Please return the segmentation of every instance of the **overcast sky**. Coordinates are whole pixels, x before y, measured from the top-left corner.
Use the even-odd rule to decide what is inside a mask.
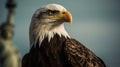
[[[76,39],[82,43],[91,50],[98,56],[103,59],[104,62],[106,63],[107,67],[120,67],[120,28],[120,1],[118,0],[79,0],[17,0],[17,7],[15,11],[16,12],[15,17],[15,30],[14,43],[16,47],[20,52],[21,56],[22,56],[29,51],[29,27],[31,20],[31,18],[33,14],[36,10],[37,9],[44,5],[52,3],[55,3],[63,5],[66,9],[72,13],[73,17],[73,25],[65,24],[65,28],[66,28],[71,37]],[[0,23],[6,21],[7,9],[6,11],[5,6],[6,0],[0,0]]]

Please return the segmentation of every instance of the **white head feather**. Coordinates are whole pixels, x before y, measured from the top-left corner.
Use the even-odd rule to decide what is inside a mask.
[[[30,40],[30,46],[33,47],[31,46],[36,46],[37,41],[39,40],[39,47],[46,36],[47,38],[48,36],[48,41],[52,40],[50,39],[53,38],[55,34],[58,34],[60,37],[61,35],[67,38],[68,37],[70,37],[66,31],[64,27],[64,26],[63,22],[52,22],[54,21],[49,19],[49,18],[46,19],[45,17],[47,17],[46,15],[44,18],[40,19],[35,18],[42,12],[44,12],[49,9],[50,10],[67,11],[66,10],[63,6],[56,4],[49,4],[45,6],[44,6],[36,11],[32,18],[30,26],[30,32],[29,30]]]

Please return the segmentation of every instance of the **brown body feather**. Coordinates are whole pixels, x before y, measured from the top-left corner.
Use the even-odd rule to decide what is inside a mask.
[[[45,38],[41,44],[41,46],[32,47],[29,53],[24,56],[22,62],[22,67],[105,67],[105,66],[104,62],[100,59],[93,53],[87,48],[77,41],[73,39],[66,38],[62,36],[63,37],[59,37],[59,35],[55,35],[50,41],[51,42],[48,42],[48,38]],[[39,43],[38,41],[37,46]]]

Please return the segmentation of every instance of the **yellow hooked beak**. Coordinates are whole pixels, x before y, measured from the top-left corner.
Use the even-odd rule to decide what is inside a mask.
[[[65,22],[70,22],[68,23],[72,24],[72,17],[71,13],[67,11],[67,13],[66,11],[63,17],[63,20],[65,20]]]
[[[71,24],[72,24],[72,16],[70,12],[68,11],[64,12],[61,12],[60,16],[59,17],[58,21],[67,22]]]

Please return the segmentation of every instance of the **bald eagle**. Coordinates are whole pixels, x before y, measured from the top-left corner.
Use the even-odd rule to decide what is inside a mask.
[[[64,27],[64,22],[72,23],[72,16],[70,12],[62,6],[57,4],[50,4],[46,5],[37,10],[33,16],[31,21],[29,34],[30,36],[30,48],[31,46],[29,53],[28,53],[23,57],[22,62],[22,67],[106,67],[103,61],[98,57],[91,51],[82,44],[76,40],[70,37],[68,33],[66,31]]]

